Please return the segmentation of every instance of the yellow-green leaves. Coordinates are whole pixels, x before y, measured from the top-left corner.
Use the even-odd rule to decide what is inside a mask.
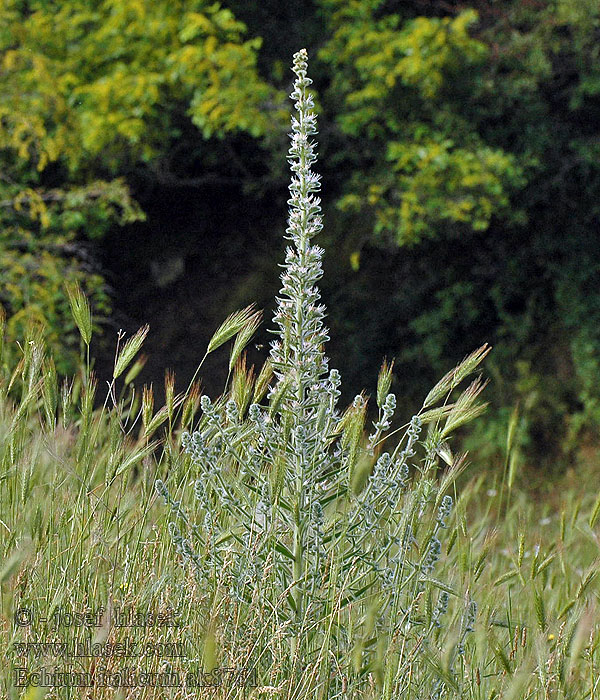
[[[475,231],[487,230],[494,214],[505,212],[510,205],[511,186],[522,182],[521,173],[513,156],[475,141],[463,148],[453,139],[432,132],[425,136],[388,142],[386,157],[389,166],[383,169],[371,186],[372,195],[369,200],[375,211],[377,232],[393,232],[399,243],[412,243],[427,235],[444,221],[466,224]]]
[[[459,66],[465,67],[485,58],[488,47],[469,36],[469,29],[477,20],[477,13],[472,9],[467,9],[453,18],[441,18],[419,17],[405,24],[398,39],[398,51],[403,55],[395,67],[395,73],[398,79],[406,85],[415,86],[424,98],[430,99],[436,96],[449,73]]]
[[[265,101],[282,102],[276,91],[261,79],[256,68],[256,55],[261,39],[244,40],[245,26],[227,9],[209,1],[171,3],[164,0],[149,2],[100,0],[91,10],[72,2],[28,12],[14,12],[2,18],[12,39],[6,48],[1,75],[10,143],[22,158],[36,157],[38,170],[54,160],[63,159],[74,170],[91,157],[101,158],[114,171],[124,157],[147,161],[158,153],[170,127],[169,112],[186,105],[193,120],[203,129],[205,137],[237,130],[263,134],[273,119],[263,108]]]
[[[342,210],[358,216],[371,218],[374,233],[385,240],[391,239],[401,244],[417,242],[421,238],[446,233],[444,226],[453,223],[476,230],[487,230],[494,215],[514,216],[509,198],[512,188],[524,185],[523,171],[512,154],[486,143],[476,130],[465,123],[459,99],[454,104],[451,95],[461,89],[472,90],[470,74],[484,63],[488,48],[473,36],[471,30],[478,16],[469,8],[452,17],[418,17],[406,19],[399,14],[381,13],[378,4],[340,4],[334,1],[323,3],[340,9],[330,11],[329,23],[331,34],[320,51],[321,59],[330,64],[333,72],[331,92],[341,104],[337,119],[340,128],[349,136],[369,142],[369,156],[348,180],[337,205]]]
[[[28,321],[47,319],[58,372],[72,372],[77,354],[70,349],[71,334],[64,334],[66,302],[64,282],[84,279],[95,313],[107,316],[110,310],[102,279],[84,266],[72,240],[79,236],[100,237],[114,224],[144,219],[139,205],[133,201],[123,175],[131,172],[131,163],[146,169],[153,160],[166,156],[187,117],[207,137],[223,138],[231,132],[245,132],[259,138],[279,123],[283,131],[289,117],[281,107],[285,97],[259,75],[255,61],[262,40],[256,38],[245,39],[246,28],[230,10],[211,0],[101,0],[89,4],[69,0],[59,3],[37,3],[31,10],[21,3],[0,3],[0,147],[3,157],[0,185],[0,229],[19,246],[0,244],[0,275],[3,281],[3,302],[10,314],[8,332],[11,340],[19,337]],[[78,296],[69,295],[85,345],[90,343],[91,330]],[[52,183],[52,189],[43,188],[43,182]],[[43,174],[52,165],[50,177]]]
[[[335,67],[334,83],[344,97],[346,109],[342,112],[339,122],[345,131],[354,135],[363,129],[374,134],[373,122],[382,117],[377,112],[377,106],[383,106],[387,110],[399,86],[411,89],[422,99],[434,100],[452,72],[483,60],[486,54],[486,46],[469,36],[469,28],[478,18],[473,10],[466,10],[454,18],[417,17],[400,25],[400,15],[388,14],[379,20],[375,15],[375,4],[371,7],[347,8],[333,14],[330,21],[333,32],[331,38],[324,45],[319,54],[322,59]]]

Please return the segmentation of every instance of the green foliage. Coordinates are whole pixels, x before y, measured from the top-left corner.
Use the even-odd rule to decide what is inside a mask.
[[[191,122],[205,138],[223,139],[228,133],[243,132],[259,137],[278,119],[278,93],[256,75],[256,56],[261,39],[244,40],[245,27],[224,7],[200,0],[149,3],[144,0],[52,3],[7,1],[0,10],[0,87],[3,97],[0,107],[0,269],[4,282],[1,301],[7,312],[11,337],[16,338],[30,319],[47,320],[50,345],[65,350],[59,366],[69,367],[69,337],[63,281],[83,283],[99,318],[109,313],[108,297],[98,271],[92,269],[80,240],[100,237],[111,227],[143,219],[143,212],[132,198],[124,176],[136,167],[153,168],[181,131],[182,120]]]
[[[3,280],[0,302],[8,315],[8,337],[13,340],[22,336],[27,325],[34,322],[47,326],[47,341],[56,353],[61,371],[72,370],[72,362],[73,336],[65,284],[81,284],[86,290],[98,316],[107,316],[110,310],[110,302],[104,281],[84,244],[77,239],[88,226],[98,235],[113,220],[121,218],[124,222],[138,217],[138,209],[131,201],[123,183],[117,181],[110,183],[96,182],[93,187],[75,188],[68,192],[54,190],[44,193],[30,189],[3,203],[4,207],[0,209],[0,274]]]
[[[67,2],[59,7],[37,2],[27,12],[16,0],[5,5],[2,16],[4,27],[2,88],[7,97],[1,116],[4,126],[4,144],[15,150],[22,161],[32,157],[39,172],[59,158],[72,173],[99,161],[111,172],[121,171],[125,162],[148,161],[163,152],[164,142],[174,131],[173,117],[178,108],[185,112],[207,137],[235,130],[250,131],[254,136],[264,133],[270,120],[264,104],[276,95],[255,73],[255,59],[260,40],[243,41],[244,27],[226,8],[201,0],[180,0],[176,3],[139,1]]]
[[[369,177],[370,185],[360,193],[345,194],[338,202],[340,210],[360,214],[367,205],[373,212],[373,233],[380,238],[394,237],[399,243],[414,243],[424,236],[431,236],[444,222],[463,223],[475,231],[488,229],[492,217],[509,214],[510,200],[504,181],[510,181],[515,187],[523,183],[520,169],[516,166],[513,158],[497,149],[491,149],[482,145],[476,150],[455,147],[454,141],[437,133],[431,139],[424,136],[405,141],[388,141],[385,157],[387,168],[376,177]],[[354,190],[359,188],[365,180],[357,174],[350,180]],[[423,135],[424,127],[417,127],[415,131]]]
[[[0,9],[0,165],[0,270],[4,281],[0,301],[8,315],[10,338],[18,338],[30,321],[46,319],[51,348],[71,348],[55,357],[60,372],[72,366],[77,344],[62,281],[79,282],[87,293],[98,324],[110,311],[109,296],[86,238],[99,239],[114,226],[142,220],[142,209],[159,187],[201,202],[205,183],[235,185],[262,196],[261,205],[286,206],[281,197],[286,179],[280,157],[287,127],[282,106],[288,56],[300,43],[315,46],[315,99],[329,123],[320,141],[328,157],[324,173],[332,184],[327,205],[332,241],[342,252],[332,291],[351,288],[348,308],[360,303],[383,310],[377,318],[365,307],[362,318],[333,308],[331,322],[345,338],[338,350],[357,384],[385,354],[413,367],[401,380],[413,398],[423,391],[420,370],[443,373],[474,346],[490,339],[501,359],[492,389],[494,444],[499,445],[508,413],[517,402],[528,408],[523,415],[531,446],[548,437],[568,450],[585,430],[596,430],[600,418],[597,373],[600,353],[598,280],[600,260],[596,238],[600,209],[598,4],[592,0],[541,2],[405,2],[320,0],[309,8],[266,1],[70,0],[62,3],[6,1]],[[390,257],[386,271],[398,282],[384,288],[366,277],[382,275],[381,259]],[[522,381],[523,366],[530,366],[528,381]],[[218,195],[239,199],[239,190]]]
[[[417,18],[403,22],[398,14],[376,15],[381,3],[342,3],[333,0],[321,3],[328,13],[332,35],[318,56],[332,66],[334,73],[329,93],[344,102],[336,117],[342,132],[353,139],[346,147],[363,150],[362,167],[356,165],[338,205],[341,210],[372,218],[372,232],[380,239],[412,244],[425,236],[435,235],[446,222],[463,224],[474,230],[487,230],[493,216],[507,217],[510,207],[509,193],[524,184],[522,168],[509,153],[488,146],[461,115],[461,98],[475,87],[473,75],[480,73],[488,53],[487,47],[470,36],[469,29],[477,20],[476,12],[466,10],[454,18]]]
[[[502,494],[496,475],[479,470],[464,484],[460,466],[445,477],[429,479],[416,475],[402,485],[385,486],[384,470],[372,471],[373,459],[367,460],[365,485],[355,494],[339,498],[370,503],[365,496],[383,485],[385,496],[399,495],[399,503],[422,509],[406,560],[414,562],[404,573],[434,566],[412,608],[414,619],[402,614],[398,637],[388,636],[382,623],[385,598],[369,595],[369,590],[351,590],[352,600],[338,600],[328,588],[322,616],[317,615],[319,586],[307,590],[304,624],[300,625],[302,643],[306,648],[321,634],[324,641],[312,655],[293,656],[288,652],[293,630],[286,622],[290,600],[276,600],[275,559],[258,571],[268,518],[280,508],[283,517],[289,517],[282,467],[294,454],[284,452],[266,475],[273,488],[258,490],[256,480],[249,479],[247,494],[256,508],[235,517],[242,531],[249,512],[253,514],[252,545],[235,558],[232,538],[211,539],[202,557],[225,560],[201,587],[185,569],[172,567],[173,542],[180,545],[189,562],[193,554],[180,532],[193,536],[214,532],[224,520],[223,503],[209,497],[215,487],[233,489],[240,480],[233,455],[222,472],[212,472],[194,486],[195,517],[206,507],[219,510],[216,519],[204,518],[196,532],[181,503],[188,503],[191,469],[210,467],[212,456],[196,467],[181,446],[183,432],[191,430],[194,409],[176,409],[198,399],[193,390],[174,402],[173,420],[169,422],[169,400],[155,412],[150,389],[140,407],[136,387],[113,383],[103,406],[93,409],[85,385],[90,385],[89,367],[80,365],[79,374],[61,386],[39,336],[31,335],[20,343],[18,369],[11,373],[0,360],[0,513],[4,535],[0,540],[0,609],[6,621],[0,631],[6,661],[0,673],[0,692],[10,700],[22,697],[22,690],[14,687],[14,668],[64,668],[64,656],[23,651],[20,646],[44,631],[40,619],[56,611],[93,613],[105,608],[95,643],[135,644],[148,649],[160,642],[180,642],[183,656],[168,659],[181,685],[159,689],[161,697],[193,700],[199,689],[185,684],[188,673],[214,667],[255,668],[259,688],[276,688],[284,700],[298,698],[298,688],[327,699],[343,690],[348,698],[381,698],[381,687],[389,689],[404,654],[406,672],[401,679],[404,697],[415,700],[439,691],[443,698],[528,697],[537,700],[556,695],[583,700],[595,689],[599,659],[597,532],[600,510],[597,489],[581,491],[581,479],[546,485],[550,498],[538,487],[531,496],[519,487],[524,475]],[[177,628],[109,626],[113,611],[134,610],[177,621]],[[330,501],[311,513],[307,539],[331,547]],[[429,404],[456,386],[482,360],[482,349],[441,380],[425,403]],[[60,641],[82,647],[90,641],[89,626],[63,626]],[[286,545],[284,528],[275,528],[277,566],[292,565],[293,551]],[[152,482],[156,477],[168,485],[169,517],[179,524],[168,529],[163,507],[155,497]],[[146,684],[120,689],[124,700],[153,700],[157,689]],[[248,432],[239,441],[228,439],[225,449],[238,454],[253,446]],[[215,697],[245,698],[249,689],[226,687],[211,690]],[[16,610],[31,610],[33,625],[25,629],[14,622]],[[161,673],[164,659],[145,655],[145,671]],[[96,700],[113,698],[114,687],[95,687]],[[440,496],[444,489],[459,493],[452,509]],[[355,561],[343,580],[351,581],[366,562]],[[81,658],[77,669],[91,672],[98,660]],[[478,604],[476,619],[473,606],[457,594],[467,589]],[[71,687],[53,689],[58,700],[73,697]],[[431,532],[437,532],[443,549],[426,546]],[[363,451],[360,420],[351,440]],[[127,658],[115,657],[114,671],[129,668]],[[426,450],[431,436],[415,441],[416,453]],[[318,549],[304,552],[309,572]],[[231,436],[241,431],[244,420],[226,427]],[[160,440],[148,441],[150,431],[163,428]],[[382,541],[377,537],[370,554],[382,553]],[[597,483],[597,472],[586,473],[585,483]],[[324,576],[330,580],[341,571],[324,568]],[[407,654],[410,639],[416,643],[417,654]],[[331,645],[333,654],[323,655],[324,643]],[[198,425],[206,433],[206,413]]]

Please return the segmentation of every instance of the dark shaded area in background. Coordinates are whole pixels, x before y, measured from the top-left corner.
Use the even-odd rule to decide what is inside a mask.
[[[268,355],[272,312],[279,287],[279,265],[284,259],[286,215],[285,195],[271,199],[271,204],[253,201],[238,192],[161,188],[143,206],[148,215],[147,222],[115,231],[98,244],[108,280],[114,291],[115,312],[98,351],[98,372],[109,377],[116,334],[119,327],[131,334],[146,322],[152,328],[143,348],[149,359],[138,381],[154,384],[159,397],[165,368],[176,370],[178,388],[184,389],[194,373],[212,334],[228,314],[253,302],[265,313],[263,324],[248,351],[248,361],[259,366]],[[411,324],[430,304],[433,311],[437,303],[433,292],[444,284],[444,268],[431,269],[431,259],[446,254],[444,242],[423,243],[421,247],[390,250],[364,248],[359,270],[352,270],[347,250],[335,245],[340,236],[327,230],[327,214],[325,210],[325,230],[318,242],[325,247],[324,274],[321,284],[323,302],[327,305],[331,339],[326,351],[333,365],[342,371],[344,399],[349,402],[362,388],[373,394],[382,358],[403,360],[396,365],[394,388],[412,409],[438,376],[429,359],[412,350],[417,335]],[[466,335],[457,317],[455,355],[458,360],[479,344],[493,340],[493,310],[476,309],[481,323],[475,339],[472,327]],[[228,349],[227,345],[209,356],[199,375],[207,392],[215,397],[222,392],[227,373]],[[472,263],[465,243],[462,267],[451,272],[457,280],[471,275]],[[419,279],[423,292],[415,298],[415,283]],[[496,272],[490,261],[489,276]],[[415,374],[422,380],[415,386]]]
[[[110,335],[114,338],[119,327],[131,333],[146,322],[152,328],[143,349],[149,358],[138,382],[153,383],[159,397],[165,369],[175,369],[178,389],[183,390],[191,379],[205,351],[210,337],[228,314],[253,302],[261,309],[270,303],[277,289],[277,269],[266,270],[266,261],[273,259],[273,247],[279,247],[278,258],[283,255],[282,242],[255,221],[256,213],[243,199],[218,190],[204,189],[200,198],[196,189],[160,188],[144,205],[148,215],[147,223],[115,231],[100,244],[108,281],[115,293],[114,326],[106,329],[99,360],[99,373],[108,375],[112,361]],[[207,392],[214,396],[222,392],[227,373],[228,351],[225,347],[208,357],[199,376]],[[268,351],[259,352],[254,345],[267,343],[266,337],[257,337],[252,346],[252,361],[259,362]],[[272,227],[269,215],[263,220]]]

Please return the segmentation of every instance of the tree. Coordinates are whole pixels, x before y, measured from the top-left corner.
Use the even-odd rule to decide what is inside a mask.
[[[362,154],[354,162],[338,207],[344,211],[366,218],[374,236],[383,242],[414,243],[424,237],[439,235],[454,223],[452,231],[462,235],[469,230],[487,230],[493,217],[515,218],[510,206],[510,194],[524,184],[524,169],[508,151],[490,146],[464,114],[464,104],[477,90],[488,54],[488,47],[468,33],[478,19],[474,10],[466,10],[455,17],[403,17],[398,13],[382,13],[383,1],[349,2],[322,0],[331,30],[331,36],[318,55],[331,66],[333,77],[328,91],[330,104],[342,104],[336,115],[338,125],[347,139],[347,150]]]
[[[227,9],[203,0],[72,0],[58,4],[41,0],[7,0],[0,10],[0,92],[0,158],[3,166],[0,184],[0,272],[6,282],[0,300],[9,315],[8,328],[12,335],[32,319],[49,321],[51,345],[62,345],[69,325],[63,280],[82,279],[99,313],[108,311],[108,299],[100,276],[86,263],[82,239],[102,236],[110,226],[139,220],[144,215],[130,194],[126,177],[139,170],[149,172],[160,181],[178,179],[177,164],[172,162],[174,144],[190,123],[207,140],[224,140],[228,134],[245,133],[257,139],[282,118],[281,95],[256,74],[256,56],[262,40],[244,38],[245,28]],[[221,176],[213,170],[207,177]]]

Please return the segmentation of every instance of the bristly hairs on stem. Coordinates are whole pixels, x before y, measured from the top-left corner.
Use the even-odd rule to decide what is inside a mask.
[[[322,460],[314,457],[320,452],[316,440],[315,424],[321,397],[326,386],[327,359],[322,348],[329,338],[324,325],[325,307],[319,303],[320,295],[316,284],[322,275],[322,248],[311,245],[311,240],[322,228],[320,199],[316,194],[320,189],[320,176],[310,169],[317,159],[315,142],[310,138],[317,133],[313,99],[307,88],[313,81],[307,76],[308,54],[303,48],[294,55],[292,69],[296,76],[291,99],[295,101],[296,116],[292,116],[288,160],[292,174],[290,186],[289,215],[285,238],[293,243],[287,249],[278,306],[274,318],[279,338],[271,343],[271,360],[278,383],[271,394],[276,394],[283,385],[286,389],[279,412],[290,424],[293,455],[290,475],[293,481],[293,579],[299,585],[305,574],[306,525],[303,514],[313,508],[315,479]],[[305,602],[301,586],[296,584],[293,592],[297,623],[301,622]]]
[[[316,283],[322,276],[322,248],[311,245],[311,240],[322,228],[320,198],[314,194],[320,190],[320,176],[310,169],[317,159],[315,143],[309,138],[317,133],[313,99],[307,88],[313,82],[307,75],[307,51],[303,48],[293,56],[293,70],[297,77],[291,97],[295,102],[298,117],[292,116],[291,144],[288,155],[292,177],[290,185],[290,209],[285,238],[293,243],[287,250],[278,305],[274,318],[280,338],[272,343],[271,356],[275,374],[279,381],[291,379],[290,395],[294,399],[296,411],[306,409],[305,402],[309,389],[319,382],[327,370],[327,360],[323,352],[323,345],[329,338],[323,324],[326,308],[319,303],[320,295]]]

